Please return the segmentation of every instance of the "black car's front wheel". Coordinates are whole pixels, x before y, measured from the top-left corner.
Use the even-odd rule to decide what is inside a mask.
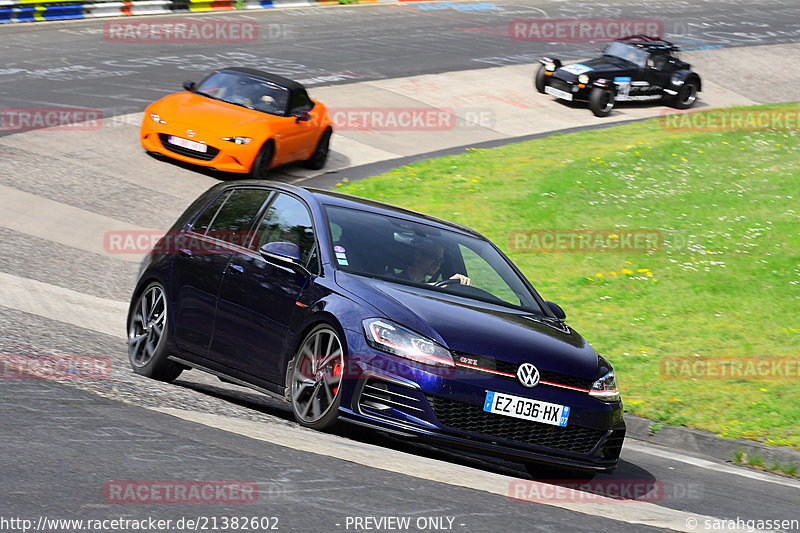
[[[591,91],[589,99],[589,107],[595,116],[600,117],[605,117],[610,114],[614,106],[614,93],[609,89],[597,87],[593,87]]]
[[[687,109],[694,105],[697,99],[698,85],[696,81],[692,80],[689,80],[684,83],[673,101],[673,107],[680,109]]]
[[[311,330],[304,339],[288,367],[290,399],[294,416],[299,423],[307,427],[320,430],[332,427],[338,420],[342,391],[342,381],[344,365],[344,349],[338,333],[329,324],[320,324]]]
[[[534,82],[535,87],[539,93],[545,93],[546,79],[546,73],[545,75],[546,70],[544,65],[540,65],[540,66],[535,75]]]
[[[135,373],[155,379],[168,382],[177,378],[185,368],[167,359],[168,331],[168,306],[166,294],[163,286],[156,281],[148,285],[133,302],[129,312],[128,327],[128,337],[129,359]]]

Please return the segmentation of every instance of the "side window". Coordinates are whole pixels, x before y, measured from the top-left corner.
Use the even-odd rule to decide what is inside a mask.
[[[307,208],[301,201],[287,194],[279,193],[269,207],[258,225],[256,239],[253,245],[259,247],[271,242],[290,242],[299,246],[303,263],[308,266],[315,261],[315,241],[311,217]]]
[[[259,210],[268,197],[269,191],[261,189],[234,189],[217,213],[206,231],[206,235],[238,245],[243,246],[249,243],[251,234],[250,229]]]
[[[218,196],[215,200],[211,202],[197,218],[192,226],[192,231],[203,234],[207,231],[213,220],[216,216],[220,208],[225,202],[231,193],[231,191],[226,191]]]
[[[662,70],[666,67],[667,63],[667,56],[662,53],[655,53],[650,56],[648,63],[652,62],[653,67],[658,70]]]
[[[290,115],[301,111],[308,111],[313,108],[313,104],[304,89],[297,89],[292,92],[290,111]]]

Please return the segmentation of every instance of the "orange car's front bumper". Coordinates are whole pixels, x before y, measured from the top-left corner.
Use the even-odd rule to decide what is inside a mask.
[[[157,153],[173,159],[226,172],[241,173],[249,172],[260,147],[257,143],[252,142],[246,145],[241,145],[218,139],[205,139],[202,134],[190,140],[206,143],[210,151],[204,154],[172,145],[165,140],[169,135],[185,138],[184,132],[185,128],[178,128],[181,132],[173,131],[169,124],[165,125],[157,124],[145,116],[140,131],[140,141],[145,150]]]

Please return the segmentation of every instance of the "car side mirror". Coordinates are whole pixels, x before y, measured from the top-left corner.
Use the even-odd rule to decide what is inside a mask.
[[[566,319],[566,314],[562,308],[556,303],[550,301],[546,301],[546,303],[551,312],[560,320]]]
[[[296,272],[308,275],[308,270],[302,265],[301,252],[299,246],[293,243],[287,242],[270,242],[260,247],[259,252],[265,260],[283,266],[287,267]]]
[[[186,91],[193,92],[195,91],[196,85],[194,81],[188,80],[183,83],[183,87]]]
[[[296,122],[298,123],[302,121],[305,122],[311,120],[311,117],[309,112],[304,110],[305,111],[300,111],[293,115],[296,117]]]

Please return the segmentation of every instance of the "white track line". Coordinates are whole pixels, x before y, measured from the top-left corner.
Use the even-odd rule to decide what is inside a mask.
[[[627,439],[624,444],[623,449],[677,461],[717,472],[735,475],[761,481],[773,483],[797,489],[800,489],[800,481],[798,481],[743,468],[739,468],[698,458],[670,452],[662,448],[656,448],[645,445],[634,443]]]

